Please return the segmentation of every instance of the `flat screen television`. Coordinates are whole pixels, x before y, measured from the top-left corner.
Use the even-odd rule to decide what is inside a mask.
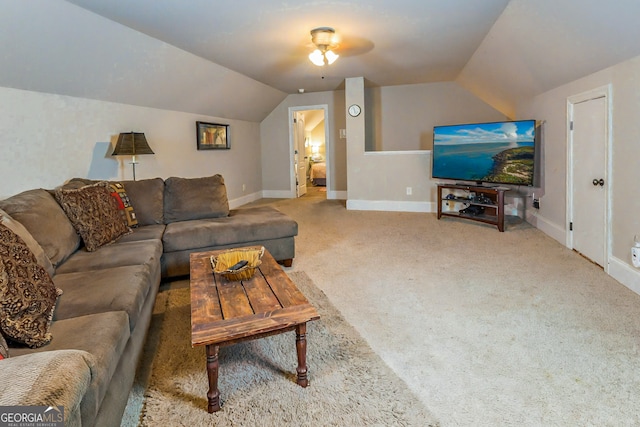
[[[520,120],[499,122],[433,126],[432,178],[470,181],[478,185],[487,184],[505,184],[533,186],[534,180],[536,133],[536,120]]]

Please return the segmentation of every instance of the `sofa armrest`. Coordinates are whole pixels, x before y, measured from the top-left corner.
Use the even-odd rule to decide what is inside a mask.
[[[80,404],[90,384],[92,376],[93,357],[90,353],[80,350],[58,350],[32,353],[8,358],[0,361],[0,406],[64,406],[65,426],[81,425],[80,412]]]

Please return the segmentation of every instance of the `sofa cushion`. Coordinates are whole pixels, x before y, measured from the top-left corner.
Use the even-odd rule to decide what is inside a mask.
[[[28,353],[37,353],[71,349],[85,351],[91,354],[93,363],[91,367],[91,382],[81,402],[82,425],[90,426],[95,424],[94,420],[106,393],[112,378],[121,359],[130,336],[129,323],[127,313],[120,311],[108,312],[76,317],[53,322],[51,329],[54,339],[47,345],[37,349],[30,349],[22,347],[12,347],[10,360]]]
[[[38,264],[45,268],[45,269],[50,276],[53,276],[55,271],[51,262],[40,245],[26,229],[23,225],[11,218],[7,213],[0,209],[0,223],[4,225],[11,230],[21,238],[35,256]]]
[[[133,228],[133,232],[120,238],[117,243],[129,242],[145,240],[161,240],[166,226],[163,224],[158,224],[154,225],[148,225],[140,226]]]
[[[63,210],[52,195],[46,189],[33,189],[0,201],[0,208],[7,212],[12,218],[23,225],[44,250],[54,267],[59,265],[79,247],[81,241],[79,236]]]
[[[63,290],[63,294],[58,301],[53,320],[58,320],[91,314],[113,311],[124,311],[128,314],[130,330],[133,330],[140,315],[142,308],[151,288],[158,285],[150,275],[150,269],[144,265],[133,265],[96,270],[63,274],[59,274],[54,277],[54,282],[57,287]]]
[[[168,224],[163,237],[164,251],[169,252],[233,244],[240,246],[247,242],[254,242],[293,236],[297,235],[298,225],[292,218],[270,206],[231,210],[229,217],[203,219],[185,222],[177,222]]]
[[[56,271],[56,275],[60,274],[84,271],[92,271],[122,266],[141,265],[147,266],[153,278],[159,271],[163,248],[161,240],[140,240],[142,241],[124,242],[117,242],[113,245],[105,246],[93,252],[89,252],[83,249],[76,252],[63,264]]]
[[[50,277],[43,267],[38,264],[36,258],[21,238],[4,225],[0,224],[0,328],[4,334],[14,341],[26,344],[32,347],[39,347],[49,342],[51,338],[50,326],[56,301],[61,292],[55,286]]]
[[[218,174],[210,177],[196,178],[186,178],[170,177],[165,182],[164,209],[164,219],[167,224],[172,222],[192,220],[196,219],[225,217],[229,215],[229,205],[223,177]]]
[[[151,179],[146,179],[135,181],[122,181],[130,201],[134,207],[139,226],[144,225],[164,224],[164,214],[163,210],[164,190],[165,184],[161,178],[155,178]]]
[[[61,206],[76,230],[80,235],[88,251],[94,251],[100,247],[113,242],[123,235],[130,233],[131,229],[123,221],[114,198],[111,196],[109,184],[105,182],[100,182],[75,189],[66,189],[62,188],[56,189],[55,194],[56,199]]]
[[[125,223],[130,227],[136,227],[138,223],[136,215],[132,205],[128,196],[126,192],[123,184],[119,182],[110,182],[109,185],[111,195],[116,201],[118,209]]]

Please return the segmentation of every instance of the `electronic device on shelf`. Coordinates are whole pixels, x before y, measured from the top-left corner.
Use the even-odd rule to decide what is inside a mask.
[[[482,194],[478,194],[480,195],[477,195],[472,198],[473,203],[491,205],[495,203],[488,197]]]
[[[482,186],[447,184],[437,184],[437,219],[444,217],[454,217],[467,219],[493,225],[497,227],[500,232],[504,232],[504,199],[505,193],[510,189],[500,186],[493,188]]]
[[[520,120],[497,122],[433,126],[432,178],[471,182],[467,185],[502,184],[534,186],[536,139],[536,120]]]

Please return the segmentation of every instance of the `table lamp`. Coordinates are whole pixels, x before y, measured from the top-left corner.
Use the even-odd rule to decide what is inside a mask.
[[[135,169],[136,163],[136,155],[143,154],[154,154],[154,153],[148,144],[144,133],[128,132],[130,133],[120,133],[114,150],[112,153],[113,156],[120,155],[132,155],[133,178],[134,182],[136,180]]]

